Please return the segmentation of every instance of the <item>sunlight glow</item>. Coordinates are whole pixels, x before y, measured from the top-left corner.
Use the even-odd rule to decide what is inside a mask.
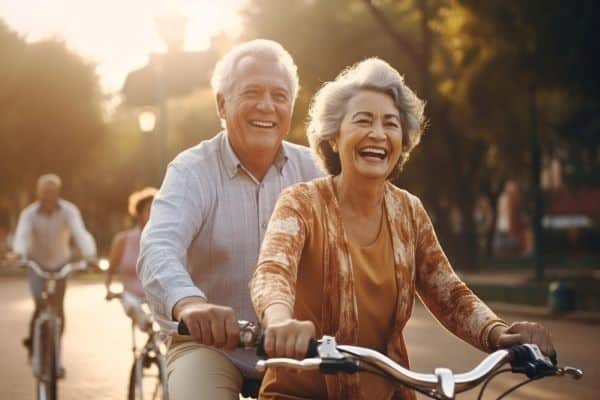
[[[165,51],[165,46],[157,32],[155,21],[158,16],[171,12],[177,12],[187,18],[187,34],[183,50],[194,51],[203,50],[209,47],[212,36],[221,32],[235,38],[241,31],[241,21],[237,13],[245,3],[245,0],[126,0],[83,1],[75,0],[55,0],[51,1],[39,0],[0,0],[0,18],[29,41],[34,41],[51,38],[62,40],[72,49],[91,62],[96,63],[103,90],[110,93],[120,90],[127,73],[133,69],[143,66],[147,61],[150,52]]]
[[[109,270],[110,264],[107,258],[101,258],[98,262],[98,266],[100,270],[105,271]]]

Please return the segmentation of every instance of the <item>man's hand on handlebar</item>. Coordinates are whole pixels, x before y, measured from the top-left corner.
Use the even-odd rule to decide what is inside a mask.
[[[232,308],[208,303],[206,300],[200,297],[186,297],[177,302],[173,308],[173,316],[176,320],[184,322],[188,329],[191,337],[197,342],[208,346],[212,346],[230,351],[234,350],[238,346],[240,331],[235,313]]]

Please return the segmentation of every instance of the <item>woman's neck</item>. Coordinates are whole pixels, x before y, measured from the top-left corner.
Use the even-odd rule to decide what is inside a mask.
[[[384,194],[385,181],[365,179],[353,179],[343,174],[343,172],[334,178],[334,186],[338,199],[341,208],[351,212],[356,215],[361,216],[369,216],[380,213],[382,209]]]

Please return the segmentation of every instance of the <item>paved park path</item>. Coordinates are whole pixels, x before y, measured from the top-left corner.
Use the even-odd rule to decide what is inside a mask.
[[[104,299],[104,290],[101,284],[80,279],[69,282],[66,303],[67,325],[64,340],[64,360],[67,376],[59,384],[59,398],[67,400],[109,399],[114,400],[125,399],[131,357],[130,348],[130,326],[117,301],[107,303]],[[513,399],[567,399],[590,400],[600,398],[600,325],[547,319],[543,321],[552,331],[559,350],[560,361],[586,369],[586,375],[582,381],[576,382],[567,379],[553,378],[533,383],[508,398]],[[0,400],[34,399],[34,382],[20,342],[25,333],[32,305],[24,278],[2,276],[0,280],[0,302],[5,310],[0,320]],[[482,353],[469,347],[450,335],[434,321],[423,307],[418,306],[406,330],[406,337],[413,369],[422,372],[431,372],[435,366],[445,366],[460,372],[472,368],[482,357]],[[508,386],[511,382],[517,382],[522,378],[504,375],[492,384],[487,399],[496,398],[490,394]],[[503,314],[509,320],[519,319],[519,315]],[[476,399],[476,393],[472,392],[461,399]]]

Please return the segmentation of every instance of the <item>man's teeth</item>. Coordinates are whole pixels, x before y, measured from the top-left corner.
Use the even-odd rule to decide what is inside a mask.
[[[258,121],[251,121],[250,124],[256,127],[261,128],[271,128],[275,127],[275,123],[274,122]]]
[[[386,157],[388,152],[384,149],[371,147],[367,147],[359,150],[359,154],[362,156],[372,156],[377,157],[382,159]]]

